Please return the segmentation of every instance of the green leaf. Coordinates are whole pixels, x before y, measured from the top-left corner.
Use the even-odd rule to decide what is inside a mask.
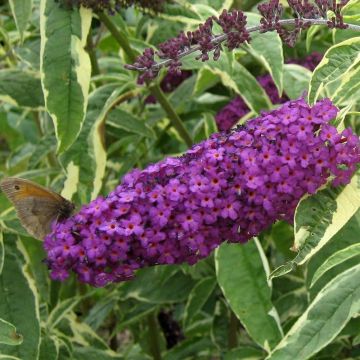
[[[5,254],[5,252],[3,240],[3,233],[4,232],[0,231],[0,277],[3,269]]]
[[[275,32],[260,33],[256,32],[251,34],[251,41],[246,47],[253,56],[267,69],[275,83],[279,95],[281,95],[283,91],[283,67],[284,63],[283,48],[282,42],[279,35]],[[254,26],[259,24],[261,17],[260,15],[252,13],[246,13],[247,19],[249,26]]]
[[[59,341],[54,337],[47,336],[43,336],[41,340],[41,342],[39,360],[58,360],[59,352]]]
[[[84,48],[90,27],[92,16],[91,10],[83,8],[65,9],[53,0],[41,0],[40,15],[41,45],[41,62],[42,84],[44,92],[46,108],[53,120],[58,141],[58,152],[61,153],[68,149],[75,140],[80,132],[87,108],[89,86],[91,73],[91,66],[89,57]]]
[[[21,41],[22,42],[24,38],[24,33],[26,29],[27,24],[31,16],[32,12],[32,0],[20,0],[22,1],[14,0],[9,0],[11,10],[13,14],[15,20],[16,26],[19,32]]]
[[[75,306],[79,303],[80,299],[79,297],[74,297],[76,298],[70,298],[58,303],[54,309],[53,309],[48,318],[46,322],[46,326],[48,331],[51,332],[60,322],[68,313],[72,311]]]
[[[229,343],[230,329],[236,328],[239,323],[238,318],[232,319],[231,318],[233,315],[229,309],[228,305],[225,299],[219,299],[215,305],[214,313],[211,319],[212,320],[211,335],[213,342],[217,347],[219,351],[226,348]],[[237,337],[238,339],[238,334],[232,334],[237,341]],[[237,324],[235,326],[232,324],[230,325],[231,321]]]
[[[216,272],[219,284],[231,308],[244,326],[250,336],[256,342],[263,348],[268,351],[276,345],[281,339],[282,335],[282,331],[277,312],[271,301],[271,284],[267,279],[268,266],[266,259],[259,242],[255,239],[243,245],[237,244],[223,244],[216,250],[215,257]]]
[[[71,312],[66,315],[65,320],[61,325],[63,326],[65,322],[73,335],[72,340],[81,346],[86,347],[91,346],[98,349],[105,350],[109,349],[105,341],[98,335],[92,329],[87,323],[79,321],[77,317],[74,312]]]
[[[292,261],[290,261],[285,264],[281,265],[271,272],[269,276],[269,279],[274,279],[272,278],[280,277],[292,271],[296,268],[296,264]]]
[[[106,123],[109,126],[122,129],[128,132],[140,135],[146,137],[154,139],[155,137],[155,133],[144,121],[130,113],[118,108],[111,111],[108,115]]]
[[[344,74],[339,85],[336,88],[330,95],[332,100],[334,104],[344,105],[353,103],[353,101],[357,101],[360,89],[360,61],[357,65],[348,70],[346,74]]]
[[[21,344],[23,342],[23,338],[22,335],[18,334],[16,331],[16,327],[10,323],[0,318],[0,344],[3,344],[12,345],[12,346]]]
[[[218,76],[217,76],[209,69],[205,67],[202,67],[197,74],[196,82],[195,85],[193,93],[194,96],[202,94],[205,91],[213,86],[219,81]]]
[[[80,133],[78,137],[71,147],[60,156],[60,161],[65,170],[69,180],[65,185],[62,195],[70,200],[76,192],[78,195],[78,202],[83,203],[87,203],[97,196],[102,186],[102,179],[105,173],[106,159],[106,153],[103,141],[103,131],[102,126],[103,122],[102,111],[107,101],[118,86],[117,84],[110,84],[96,89],[89,97],[88,109],[84,123]]]
[[[184,312],[184,323],[185,327],[193,320],[195,316],[201,309],[208,299],[215,287],[216,283],[215,279],[213,277],[209,277],[203,279],[196,284],[189,295],[186,306]]]
[[[294,234],[295,234],[294,248],[300,249],[295,262],[300,265],[304,263],[324,246],[350,219],[360,207],[359,175],[354,175],[350,183],[344,187],[329,187],[319,191],[313,196],[307,197],[300,201],[297,207],[295,214]]]
[[[309,52],[310,50],[312,41],[315,35],[319,32],[320,28],[319,26],[311,26],[306,32],[306,51]]]
[[[269,109],[271,104],[271,103],[266,93],[257,81],[256,79],[244,66],[237,62],[231,60],[233,55],[232,54],[228,56],[228,62],[223,55],[212,67],[209,62],[205,66],[209,68],[213,73],[219,76],[224,86],[228,87],[234,91],[239,95],[241,95],[245,102],[252,111],[258,113],[262,110]]]
[[[198,354],[201,353],[205,359],[210,359],[215,350],[212,341],[207,337],[202,337],[198,338],[194,337],[193,338],[184,340],[179,344],[167,352],[163,358],[165,360],[174,360],[195,359],[199,359]]]
[[[320,250],[316,255],[312,257],[306,265],[306,283],[308,288],[310,288],[310,284],[315,273],[322,265],[326,260],[337,252],[346,248],[359,242],[360,222],[360,208],[339,232],[323,247]],[[311,291],[310,296],[315,295],[320,291],[322,287],[341,272],[345,271],[348,268],[357,264],[356,258],[352,258],[344,263],[340,264],[334,268],[328,270],[314,285],[310,290]]]
[[[55,150],[56,146],[56,140],[53,134],[48,134],[41,138],[36,145],[36,146],[29,159],[28,167],[29,169],[33,169],[50,153]]]
[[[351,218],[360,207],[359,176],[355,174],[350,183],[344,187],[329,187],[318,191],[314,196],[305,196],[299,203],[296,210],[295,215],[294,233],[295,237],[293,248],[299,251],[297,256],[292,260],[276,269],[271,273],[270,278],[281,276],[291,271],[298,265],[302,265],[314,255],[322,249]]]
[[[358,71],[360,59],[360,37],[354,37],[333,46],[327,50],[322,60],[315,69],[310,83],[308,100],[311,104],[315,103],[324,89],[329,91],[330,95],[336,93],[340,87],[345,87],[349,89],[353,88],[358,90],[358,85],[353,82],[358,78]],[[355,74],[357,78],[353,81],[351,77]]]
[[[44,100],[41,86],[41,82],[39,74],[35,72],[13,69],[4,69],[0,71],[0,100],[13,105],[21,107],[28,107],[34,109],[38,109],[44,107]]]
[[[360,243],[357,243],[343,249],[335,253],[331,256],[318,268],[313,276],[310,287],[311,285],[312,287],[322,275],[326,272],[332,268],[345,261],[353,257],[359,256],[360,254]]]
[[[125,312],[124,310],[124,315],[119,321],[117,328],[120,331],[124,330],[128,327],[134,324],[138,323],[142,320],[147,316],[152,313],[156,310],[156,305],[137,301],[129,309],[127,308]]]
[[[337,276],[322,289],[305,312],[297,321],[283,339],[267,358],[269,360],[303,360],[308,359],[332,341],[352,317],[360,311],[360,282],[358,281],[360,277],[360,263]]]
[[[40,339],[40,320],[38,310],[38,302],[36,288],[32,279],[29,274],[29,271],[22,254],[16,247],[16,245],[21,249],[21,244],[14,235],[6,235],[5,241],[11,245],[6,248],[5,260],[4,264],[3,271],[0,277],[0,316],[3,320],[7,321],[16,326],[17,330],[23,337],[23,342],[17,347],[0,344],[0,354],[5,354],[15,356],[21,359],[32,360],[37,360],[39,351]]]
[[[343,7],[342,12],[342,14],[349,16],[354,15],[359,15],[360,13],[360,4],[359,0],[351,0]]]
[[[299,65],[293,64],[284,64],[284,91],[290,99],[296,99],[303,95],[308,88],[311,77],[311,71]]]
[[[264,353],[259,349],[258,349],[251,347],[242,346],[237,349],[233,349],[225,354],[224,359],[225,360],[262,360],[264,357]]]
[[[22,238],[21,239],[23,247],[24,247],[28,256],[28,265],[34,278],[36,285],[37,290],[40,297],[40,301],[48,303],[50,302],[49,295],[49,285],[50,283],[49,272],[46,266],[44,266],[43,260],[46,256],[43,246],[43,242],[35,239],[31,237]]]
[[[105,296],[98,300],[94,306],[90,310],[84,321],[89,325],[92,329],[97,330],[102,324],[114,308],[117,302],[117,297],[113,294]]]
[[[130,298],[137,299],[137,300],[156,304],[177,302],[185,300],[189,294],[194,284],[190,276],[185,275],[175,266],[159,266],[140,270],[136,273],[136,277],[130,282],[124,283],[119,286],[120,297],[125,299]]]
[[[101,350],[88,346],[90,347],[75,347],[73,353],[73,358],[77,360],[124,360],[125,358],[121,355],[119,355],[114,352],[110,350]]]

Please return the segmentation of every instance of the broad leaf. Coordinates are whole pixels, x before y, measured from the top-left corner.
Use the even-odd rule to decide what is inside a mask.
[[[60,153],[68,149],[75,140],[80,132],[87,108],[89,86],[91,73],[91,66],[89,56],[84,48],[90,27],[92,16],[91,10],[83,8],[70,10],[60,6],[53,0],[41,0],[40,17],[41,43],[41,62],[42,84],[44,91],[46,108],[53,120],[58,141],[58,149]]]
[[[339,102],[342,99],[338,96],[342,96],[336,92],[341,88],[345,88],[348,95],[356,95],[357,90],[359,90],[359,83],[358,79],[359,75],[360,51],[360,37],[354,37],[333,46],[327,50],[323,58],[314,71],[310,84],[308,99],[311,104],[315,103],[324,89],[328,90],[332,96],[336,95]]]
[[[335,253],[331,256],[318,268],[313,277],[310,286],[313,286],[321,276],[334,267],[352,258],[360,255],[360,243],[358,243],[350,246],[339,251]]]
[[[190,276],[185,275],[175,266],[160,266],[139,270],[136,275],[135,279],[129,282],[124,283],[119,286],[120,297],[124,299],[129,298],[137,299],[137,300],[156,304],[176,302],[185,300],[189,294],[194,284]]]
[[[360,311],[360,282],[358,281],[360,277],[360,265],[356,265],[336,277],[322,289],[307,309],[277,346],[266,359],[271,360],[303,360],[308,359],[332,341],[352,317]]]
[[[106,152],[104,147],[103,118],[101,115],[104,107],[109,98],[118,86],[117,84],[112,84],[98,88],[90,95],[88,109],[84,123],[80,133],[77,139],[67,151],[61,155],[60,160],[67,173],[67,178],[70,179],[65,185],[62,195],[70,199],[77,193],[79,203],[86,203],[95,198],[98,194],[101,188],[106,164]]]
[[[354,175],[350,183],[344,187],[329,187],[318,191],[314,196],[307,196],[301,200],[296,209],[294,230],[295,236],[294,249],[298,250],[297,256],[290,262],[277,268],[271,273],[270,277],[276,277],[281,276],[291,271],[298,265],[303,264],[326,245],[337,232],[347,223],[360,207],[360,197],[358,175]]]
[[[4,69],[0,71],[0,99],[5,102],[22,107],[28,107],[34,109],[38,109],[44,107],[44,100],[41,85],[40,75],[35,72],[13,69]]]
[[[252,240],[245,244],[223,244],[216,251],[215,260],[218,282],[231,308],[242,323],[251,337],[263,348],[268,351],[276,345],[281,340],[282,332],[277,312],[271,301],[271,284],[267,279],[268,265],[260,244],[257,240]]]
[[[43,336],[41,340],[41,342],[39,360],[58,360],[59,352],[59,341],[54,337],[47,336]]]
[[[308,88],[311,77],[311,71],[299,65],[293,64],[284,64],[284,91],[290,99],[296,99],[303,95]]]
[[[263,33],[253,32],[251,35],[251,41],[248,45],[247,48],[254,57],[260,62],[261,62],[270,74],[276,86],[279,95],[281,95],[283,91],[283,65],[284,60],[283,53],[283,47],[282,42],[279,36],[276,32],[271,32]],[[258,25],[261,18],[260,15],[252,13],[246,13],[247,17],[247,21],[250,26]],[[284,81],[286,76],[285,74]]]
[[[0,277],[0,318],[13,324],[17,329],[18,333],[23,336],[23,342],[17,346],[11,346],[0,344],[0,353],[11,355],[28,360],[37,360],[39,351],[40,339],[40,322],[38,310],[38,302],[36,288],[32,279],[29,274],[28,266],[24,264],[24,259],[22,253],[16,248],[16,237],[8,235],[6,239],[12,246],[6,249],[5,261],[3,271]],[[20,241],[17,246],[21,247]]]

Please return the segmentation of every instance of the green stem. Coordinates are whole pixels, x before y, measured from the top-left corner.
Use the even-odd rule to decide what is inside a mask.
[[[91,64],[92,72],[92,76],[94,76],[100,74],[100,71],[96,55],[92,37],[92,31],[91,27],[87,38],[87,40],[86,49],[89,55]]]
[[[115,39],[121,47],[125,52],[131,62],[134,62],[136,58],[136,54],[135,53],[131,47],[125,35],[121,32],[120,32],[116,26],[107,15],[103,12],[99,12],[97,15],[102,22],[110,32]]]
[[[160,346],[159,335],[158,330],[159,332],[158,326],[155,315],[155,313],[151,313],[148,317],[148,322],[149,332],[148,339],[150,351],[152,355],[154,360],[160,360],[162,359]]]
[[[238,327],[239,322],[232,310],[230,313],[229,327],[228,330],[228,346],[229,350],[237,347],[238,345],[237,335]]]
[[[158,84],[154,85],[150,85],[149,88],[150,93],[155,97],[166,113],[172,124],[188,147],[192,146],[193,142],[189,133],[185,127],[182,121],[171,104],[170,103]],[[136,54],[131,47],[127,38],[122,32],[120,32],[116,26],[106,14],[101,12],[97,14],[99,18],[107,28],[124,51],[131,62],[134,62],[136,58]]]
[[[191,147],[193,144],[190,134],[184,126],[182,121],[171,104],[170,103],[164,93],[158,85],[150,85],[149,89],[151,93],[155,97],[162,107],[167,114],[173,126],[177,131],[188,147]]]

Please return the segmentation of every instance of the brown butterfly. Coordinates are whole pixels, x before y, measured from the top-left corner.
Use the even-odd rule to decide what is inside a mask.
[[[34,237],[41,240],[51,231],[51,225],[53,221],[68,218],[72,213],[75,207],[73,203],[67,200],[57,193],[28,180],[10,177],[5,179],[0,182],[0,188],[5,194],[15,207],[19,220],[26,230]]]

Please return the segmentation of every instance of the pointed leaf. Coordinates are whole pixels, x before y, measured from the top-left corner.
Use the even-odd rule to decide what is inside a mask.
[[[303,95],[308,88],[311,77],[311,71],[299,65],[293,64],[284,64],[284,91],[290,99],[296,99]]]
[[[15,356],[21,359],[32,360],[37,360],[39,351],[40,339],[40,320],[38,310],[38,302],[36,290],[33,279],[30,277],[28,267],[23,256],[24,250],[20,252],[16,245],[21,249],[21,243],[17,241],[15,236],[7,235],[6,240],[12,246],[6,248],[5,261],[2,274],[0,276],[0,316],[3,320],[7,321],[16,326],[17,330],[23,337],[23,342],[17,346],[11,346],[0,344],[0,354],[6,354]]]
[[[346,82],[350,80],[349,76],[359,64],[360,60],[360,37],[354,37],[333,46],[327,50],[323,58],[314,71],[310,84],[308,99],[311,104],[315,103],[319,97],[321,92],[328,86],[337,81],[341,83],[341,81]]]
[[[27,107],[35,109],[43,108],[44,104],[44,100],[39,73],[27,71],[14,69],[4,69],[0,71],[0,99],[5,102],[21,107]]]
[[[295,224],[294,228],[295,238],[294,247],[300,249],[295,261],[299,265],[304,263],[328,242],[350,219],[356,212],[360,206],[359,175],[354,175],[350,183],[344,187],[330,187],[319,191],[313,196],[305,198],[299,203],[295,213]]]
[[[282,334],[282,330],[279,321],[277,312],[271,301],[271,283],[267,281],[268,271],[268,265],[260,244],[257,240],[253,240],[244,245],[236,244],[223,244],[216,250],[215,257],[216,272],[219,284],[229,305],[246,329],[248,333],[260,346],[269,351],[272,348],[281,340]]]
[[[43,336],[41,340],[41,344],[40,351],[39,360],[58,360],[59,352],[59,341],[52,337],[48,336]]]
[[[331,256],[318,268],[313,277],[310,286],[313,286],[322,275],[329,270],[343,262],[344,262],[353,257],[359,256],[360,254],[360,243],[357,243],[343,249],[335,253]]]
[[[256,32],[251,34],[251,40],[247,47],[252,55],[265,67],[271,76],[275,84],[279,94],[281,95],[283,91],[283,67],[284,63],[283,48],[282,42],[279,36],[276,32],[258,33]],[[246,13],[247,17],[247,23],[251,26],[258,25],[261,18],[260,15],[252,13]]]
[[[44,92],[46,108],[53,120],[58,141],[58,149],[60,153],[69,148],[79,134],[86,112],[91,71],[90,57],[84,49],[92,18],[91,10],[83,8],[65,9],[53,0],[41,0],[40,13],[41,47],[41,62],[42,84]]]
[[[187,303],[185,307],[184,314],[184,323],[186,327],[194,317],[201,309],[208,299],[215,287],[216,283],[215,279],[213,277],[209,277],[203,279],[196,284],[189,295]]]
[[[286,264],[279,267],[272,272],[271,277],[281,276],[291,271],[298,265],[302,265],[325,246],[353,216],[360,207],[359,175],[355,174],[350,183],[344,187],[329,187],[318,191],[314,196],[307,196],[302,199],[298,205],[295,214],[295,226],[294,224],[295,239],[293,248],[298,251],[297,256],[292,260]]]
[[[5,344],[15,346],[13,345],[18,345],[22,343],[23,339],[22,335],[18,334],[16,330],[16,327],[10,323],[2,319],[0,319],[0,344]]]
[[[322,289],[305,312],[297,321],[279,344],[266,359],[271,360],[303,360],[308,359],[332,341],[352,317],[360,311],[360,282],[358,281],[360,277],[360,263],[337,276]]]
[[[11,10],[13,14],[15,20],[16,26],[19,32],[21,41],[23,41],[24,37],[24,33],[28,22],[30,19],[32,12],[32,0],[9,0]]]
[[[65,198],[71,199],[75,193],[79,194],[78,202],[83,203],[87,203],[98,195],[102,185],[102,179],[104,175],[106,163],[106,153],[103,141],[103,129],[102,131],[103,118],[100,116],[105,105],[112,93],[119,86],[116,84],[111,84],[96,89],[89,97],[89,105],[84,124],[78,137],[71,147],[60,156],[60,160],[67,174],[68,181],[65,184],[64,190],[62,194]]]

